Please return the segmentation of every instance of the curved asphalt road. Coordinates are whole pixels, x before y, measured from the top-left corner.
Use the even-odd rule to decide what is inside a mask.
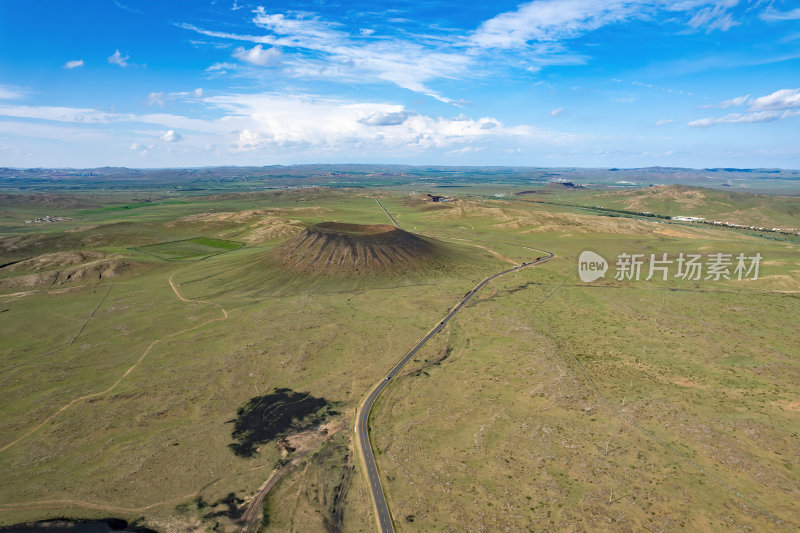
[[[456,306],[423,338],[396,364],[386,376],[370,393],[362,405],[357,415],[356,426],[357,437],[362,454],[372,497],[377,515],[379,530],[384,533],[394,532],[392,518],[385,498],[370,442],[368,425],[370,412],[376,400],[389,383],[429,340],[442,330],[453,317],[478,291],[495,278],[514,272],[526,267],[540,264],[554,257],[554,253],[523,246],[522,247],[545,253],[546,255],[495,274],[481,281],[475,288],[468,292]],[[376,200],[380,206],[393,222],[396,227],[401,228],[380,201]]]

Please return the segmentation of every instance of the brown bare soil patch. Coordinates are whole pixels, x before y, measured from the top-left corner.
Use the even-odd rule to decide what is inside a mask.
[[[678,203],[685,208],[696,208],[704,205],[707,199],[706,195],[700,190],[695,190],[666,185],[658,185],[637,192],[640,194],[636,197],[631,199],[626,205],[626,209],[639,211],[646,210],[649,203],[654,200],[661,201],[670,200]]]
[[[39,234],[25,234],[23,235],[17,235],[0,239],[0,251],[10,252],[30,246],[44,239],[43,236]]]
[[[288,435],[277,442],[277,445],[280,450],[283,457],[287,456],[291,453],[308,451],[319,445],[322,440],[344,428],[343,421],[330,421],[319,426],[300,432]]]
[[[92,260],[98,259],[104,256],[102,253],[90,251],[81,251],[79,252],[58,252],[45,254],[32,258],[20,261],[0,268],[1,272],[32,271],[36,272],[83,263]]]
[[[685,377],[680,376],[673,378],[673,383],[676,385],[684,387],[696,387],[697,383],[692,381]]]
[[[215,223],[220,222],[242,224],[248,224],[247,228],[243,230],[240,227],[221,236],[228,238],[234,237],[249,244],[256,244],[271,240],[290,237],[301,232],[306,227],[301,221],[285,217],[288,212],[314,211],[312,208],[291,208],[289,209],[273,209],[263,210],[259,209],[242,211],[202,213],[183,217],[174,223],[168,224],[173,226],[180,223]]]
[[[77,233],[87,231],[101,227],[101,225],[99,224],[94,224],[92,225],[88,225],[66,230],[66,233]]]
[[[78,265],[54,270],[47,270],[40,272],[7,278],[0,281],[0,291],[32,289],[69,283],[91,282],[110,279],[134,272],[142,264],[115,256],[102,258]],[[26,261],[36,262],[39,258],[34,258]],[[42,263],[47,264],[48,259]],[[48,255],[59,255],[57,254],[44,254]],[[21,264],[17,263],[10,267]]]
[[[256,244],[267,241],[282,238],[290,237],[302,232],[305,226],[300,220],[288,219],[281,217],[274,217],[266,216],[261,218],[247,234],[243,234],[239,238],[243,241],[249,244]]]
[[[652,231],[646,223],[635,220],[618,218],[608,219],[592,215],[558,212],[553,212],[545,210],[525,210],[506,207],[486,207],[474,202],[463,201],[455,205],[451,204],[447,211],[432,215],[431,219],[458,219],[483,218],[495,221],[493,228],[508,230],[519,230],[523,233],[558,232],[568,231],[574,234],[581,234],[602,232],[612,234],[640,234]]]
[[[673,229],[665,228],[666,229],[661,229],[654,231],[657,235],[673,237],[692,239],[696,239],[700,237],[699,236],[686,232],[677,231]]]
[[[248,221],[256,217],[265,216],[274,216],[280,212],[276,210],[245,210],[247,211],[224,212],[211,212],[194,214],[183,217],[177,220],[177,222],[219,222],[223,221],[240,222]]]

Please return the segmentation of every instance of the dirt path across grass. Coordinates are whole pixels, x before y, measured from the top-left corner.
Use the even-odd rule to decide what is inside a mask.
[[[261,516],[260,512],[265,498],[283,477],[287,473],[298,463],[310,454],[317,450],[321,445],[343,428],[343,426],[338,426],[332,431],[320,436],[319,440],[315,440],[310,446],[296,454],[294,457],[281,467],[274,471],[261,488],[255,498],[251,501],[241,519],[242,529],[242,533],[251,533],[257,531]]]
[[[444,240],[449,239],[459,241],[460,243],[475,247],[480,248],[490,253],[499,259],[515,266],[518,266],[520,263],[503,255],[496,251],[482,245],[477,244],[470,242],[466,239],[451,237],[445,237],[437,236],[440,240]]]
[[[107,298],[114,284],[108,286],[108,289],[81,325],[78,330],[72,338],[67,344],[39,355],[33,357],[27,360],[1,370],[0,373],[1,374],[28,364],[32,362],[61,351],[72,346],[77,339],[84,330],[88,323]]]
[[[205,321],[192,327],[176,332],[170,334],[153,341],[150,344],[135,362],[109,387],[105,390],[89,394],[73,399],[41,422],[13,441],[1,447],[0,452],[5,451],[28,437],[53,420],[60,414],[76,404],[83,401],[110,393],[146,358],[154,346],[163,341],[168,339],[200,328],[209,324],[228,319],[228,312],[218,304],[211,302],[204,302],[219,308],[223,316]],[[182,296],[172,281],[172,274],[168,280],[170,286],[177,297],[184,302],[203,302],[200,300],[191,300]]]

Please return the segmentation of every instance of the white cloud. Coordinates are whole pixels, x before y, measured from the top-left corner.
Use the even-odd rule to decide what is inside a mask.
[[[404,110],[405,111],[391,112],[375,112],[366,117],[358,119],[359,123],[371,126],[388,126],[399,125],[406,121],[412,114]]]
[[[459,103],[430,87],[432,81],[487,75],[501,68],[510,68],[531,74],[549,65],[584,64],[589,57],[568,50],[565,41],[606,25],[640,19],[665,19],[670,24],[682,21],[691,29],[711,31],[727,29],[737,23],[729,13],[739,0],[537,0],[521,4],[516,10],[500,14],[483,22],[474,31],[466,33],[451,29],[430,28],[424,38],[378,35],[370,28],[346,30],[351,25],[325,20],[314,14],[299,12],[277,13],[258,6],[251,22],[265,33],[258,35],[206,30],[187,23],[177,24],[182,28],[213,38],[253,43],[252,49],[242,45],[234,50],[233,57],[245,64],[215,63],[206,70],[216,76],[231,75],[262,78],[265,73],[248,65],[280,67],[285,75],[301,79],[333,80],[343,83],[371,83],[382,81],[453,104]]]
[[[138,115],[130,114],[119,117],[118,122],[139,122],[160,125],[171,129],[176,128],[206,133],[219,133],[219,126],[212,120],[196,119],[183,116],[163,113],[152,113],[150,114]]]
[[[750,103],[750,110],[758,110],[771,109],[775,110],[800,108],[800,89],[781,89],[768,95],[757,98]]]
[[[621,0],[538,0],[521,5],[517,10],[503,13],[483,22],[470,37],[471,43],[484,48],[524,48],[531,41],[555,41],[576,36],[582,33],[596,29],[606,24],[623,20],[636,14],[637,3]]]
[[[150,92],[147,99],[145,102],[146,105],[158,105],[163,107],[165,103],[165,98],[166,96],[164,92]]]
[[[21,99],[25,97],[25,93],[19,89],[7,86],[0,85],[0,100],[14,100]]]
[[[318,18],[301,14],[295,17],[288,17],[282,13],[270,14],[262,7],[260,6],[255,10],[256,16],[253,20],[254,23],[277,34],[289,36],[292,38],[304,37],[309,38],[319,38],[327,40],[335,34],[332,28],[335,24],[327,23]]]
[[[695,127],[708,127],[721,124],[729,124],[752,123],[768,122],[783,119],[794,117],[800,115],[800,110],[787,110],[783,111],[775,110],[769,110],[765,111],[760,111],[742,114],[736,113],[729,114],[720,118],[705,118],[689,122],[688,125]]]
[[[168,93],[160,92],[153,92],[149,93],[147,98],[144,103],[146,105],[158,105],[162,107],[167,103],[170,103],[176,100],[191,101],[191,99],[200,99],[203,95],[203,91],[200,87],[191,91],[185,91]]]
[[[562,107],[561,107],[553,109],[550,113],[551,118],[552,117],[557,117],[564,113],[564,108]]]
[[[108,142],[108,137],[104,133],[83,128],[43,123],[29,122],[21,122],[10,120],[2,120],[0,123],[0,134],[18,138],[22,137],[40,140],[44,139],[71,142],[77,142],[100,143]]]
[[[117,48],[113,54],[107,58],[107,59],[110,64],[115,64],[124,67],[130,66],[127,62],[130,56],[123,56]]]
[[[658,126],[666,125],[674,123],[674,119],[663,119],[656,122],[655,125]]]
[[[483,22],[469,38],[471,43],[483,48],[518,49],[529,47],[532,42],[549,42],[566,40],[610,24],[643,18],[653,18],[661,10],[690,14],[687,25],[694,29],[704,29],[708,32],[716,30],[725,31],[738,23],[728,11],[737,4],[737,0],[535,0],[521,5],[514,11],[505,12]]]
[[[460,117],[453,119],[423,115],[409,111],[402,105],[354,102],[297,95],[260,94],[206,97],[205,102],[226,112],[226,116],[218,122],[238,132],[231,146],[235,151],[266,150],[280,148],[339,150],[346,148],[415,151],[470,144],[498,137],[523,137],[532,136],[554,139],[564,136],[551,132],[543,132],[527,126],[507,127],[494,118],[466,119]]]
[[[128,11],[133,13],[142,14],[142,11],[138,10],[139,9],[132,8],[124,4],[123,4],[117,0],[114,0],[114,4],[121,9]]]
[[[209,120],[195,119],[178,115],[159,113],[146,114],[142,115],[112,113],[86,108],[79,108],[48,106],[0,105],[0,116],[26,118],[91,125],[99,125],[132,122],[155,124],[168,128],[178,128],[207,133],[219,133],[220,129],[218,125]]]
[[[190,44],[197,48],[203,47],[207,47],[217,49],[225,49],[231,47],[231,43],[223,43],[206,41],[196,40],[189,40]]]
[[[239,70],[239,65],[233,63],[225,62],[218,62],[213,64],[206,68],[206,72],[213,75],[216,74],[224,74],[230,71],[235,71]]]
[[[734,19],[728,9],[738,4],[738,0],[723,0],[718,2],[714,2],[713,5],[705,7],[696,12],[688,22],[689,26],[695,29],[705,29],[706,33],[710,33],[716,30],[726,31],[732,27],[740,24],[740,22]]]
[[[189,24],[179,24],[180,27],[211,37],[250,42],[300,52],[292,55],[283,54],[282,68],[289,76],[304,79],[322,79],[350,83],[374,82],[380,80],[392,83],[409,90],[427,95],[448,103],[457,103],[425,85],[431,80],[445,78],[456,78],[464,74],[473,59],[461,49],[433,49],[416,41],[397,39],[383,39],[360,42],[345,32],[338,30],[336,24],[326,22],[314,17],[299,15],[269,14],[259,7],[253,20],[254,24],[272,33],[257,36],[204,30]],[[276,52],[271,52],[272,57],[261,57],[271,51],[258,46],[248,50],[240,46],[234,53],[234,57],[252,63],[249,59],[276,62]],[[217,73],[236,72],[246,75],[237,64],[217,63],[209,67],[207,71]]]
[[[201,153],[210,142],[232,154],[248,151],[281,154],[317,150],[321,153],[416,153],[424,151],[458,149],[469,146],[482,146],[495,140],[507,146],[515,142],[562,143],[575,141],[575,136],[525,125],[510,126],[493,117],[471,118],[463,115],[453,118],[420,114],[401,105],[326,98],[318,96],[266,93],[262,94],[234,94],[204,97],[193,102],[204,107],[204,119],[161,113],[139,114],[111,113],[93,109],[43,106],[0,105],[0,116],[34,118],[51,123],[36,125],[41,129],[47,127],[45,134],[56,138],[62,132],[63,141],[69,142],[82,135],[93,135],[114,138],[125,136],[129,147],[138,141],[138,149],[149,149],[148,139],[158,138],[170,144],[180,140],[183,150],[195,150]],[[161,131],[142,130],[129,126],[136,123],[160,125]],[[57,123],[80,123],[80,127],[65,127]]]
[[[147,155],[149,151],[156,147],[152,144],[145,145],[145,144],[139,142],[135,142],[130,145],[129,149],[132,151],[136,151],[139,152],[139,155]]]
[[[248,50],[243,47],[238,47],[232,52],[232,57],[253,65],[268,67],[280,65],[281,61],[281,54],[279,50],[274,47],[264,50],[260,44]]]
[[[753,123],[773,121],[790,118],[800,115],[800,88],[796,89],[780,89],[770,94],[753,99],[749,95],[726,101],[721,104],[723,108],[732,105],[743,105],[749,102],[749,113],[732,113],[720,118],[705,118],[692,121],[687,124],[691,126],[706,127],[721,124]]]
[[[159,137],[164,141],[169,142],[175,142],[180,141],[183,137],[178,133],[173,130],[169,130]]]
[[[6,116],[24,118],[31,118],[49,120],[62,122],[85,123],[109,123],[119,119],[119,115],[104,112],[86,108],[79,108],[48,106],[1,105],[0,106],[0,116]]]
[[[84,61],[81,59],[77,60],[71,60],[66,62],[63,66],[63,68],[70,69],[72,69],[84,66]]]
[[[749,94],[747,95],[733,98],[722,102],[720,105],[721,108],[725,108],[733,106],[742,106],[749,100],[750,96]]]
[[[771,6],[758,16],[763,20],[770,22],[780,21],[795,20],[800,19],[800,8],[796,8],[788,11],[778,11]]]
[[[640,87],[656,90],[668,93],[674,93],[678,94],[692,96],[696,96],[692,92],[681,89],[675,89],[673,88],[660,86],[649,83],[642,82],[634,80],[630,83],[635,86]],[[612,81],[617,82],[622,82],[622,80],[612,79]]]
[[[448,151],[446,155],[465,155],[469,154],[483,151],[485,147],[475,146],[468,146]]]

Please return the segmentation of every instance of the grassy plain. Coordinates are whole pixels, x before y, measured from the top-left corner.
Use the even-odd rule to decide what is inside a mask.
[[[559,256],[545,265],[498,280],[452,322],[448,332],[425,349],[379,401],[373,415],[373,432],[393,514],[403,530],[496,530],[500,529],[655,530],[779,529],[798,524],[797,420],[798,332],[794,326],[800,285],[800,258],[795,247],[703,228],[676,228],[659,223],[561,213],[553,208],[529,210],[497,201],[449,208],[452,216],[422,215],[407,201],[394,204],[397,220],[412,219],[419,227],[443,219],[453,220],[450,230],[490,239],[504,228],[503,242],[533,243]],[[576,279],[577,255],[588,248],[612,260],[620,253],[760,252],[766,259],[758,281],[601,281],[587,286]]]
[[[179,261],[204,259],[218,254],[234,250],[239,248],[244,244],[236,242],[219,239],[214,239],[206,237],[196,237],[194,238],[150,245],[138,248],[137,250],[164,260],[171,261]]]
[[[353,411],[372,385],[481,278],[542,253],[521,246],[553,251],[556,259],[491,282],[415,359],[377,402],[372,423],[377,459],[398,530],[659,530],[777,529],[797,527],[800,495],[798,400],[800,334],[796,326],[800,285],[800,258],[796,245],[753,238],[732,232],[599,216],[513,198],[471,198],[441,205],[401,192],[310,189],[289,191],[169,198],[130,208],[133,196],[93,198],[91,205],[68,203],[56,213],[74,220],[45,226],[20,223],[42,207],[5,205],[0,221],[2,264],[46,254],[82,250],[123,257],[137,266],[118,276],[0,294],[0,424],[0,525],[55,516],[139,518],[156,530],[235,529],[236,515],[283,457],[276,443],[264,444],[253,458],[238,457],[229,449],[236,411],[252,398],[282,387],[335,402],[340,421],[351,427]],[[364,278],[310,277],[277,269],[268,259],[280,244],[307,225],[330,220],[362,224],[387,223],[373,196],[378,196],[403,228],[443,241],[460,266],[439,271]],[[589,248],[612,260],[620,253],[760,252],[764,259],[759,281],[599,281],[587,286],[576,278],[577,255]],[[340,430],[290,471],[266,498],[267,530],[323,531],[337,521],[332,508],[352,451],[348,431]],[[373,531],[372,503],[358,463],[342,502],[343,531]],[[190,250],[173,248],[176,241],[191,242]]]
[[[745,225],[788,228],[797,228],[800,217],[800,202],[796,196],[782,196],[750,193],[738,191],[718,190],[682,185],[660,186],[619,190],[598,189],[594,188],[574,189],[540,187],[539,192],[524,196],[520,198],[570,203],[588,206],[599,206],[609,209],[649,212],[669,216],[693,216]]]
[[[503,263],[491,256],[474,258],[469,247],[446,244],[470,259],[453,270],[426,277],[400,275],[362,280],[301,279],[267,264],[264,257],[285,238],[270,239],[196,261],[165,261],[128,248],[202,235],[215,239],[231,233],[247,234],[260,217],[247,214],[253,209],[270,211],[268,216],[314,223],[332,219],[357,223],[386,221],[374,199],[361,195],[307,191],[305,195],[273,194],[241,198],[200,199],[192,211],[182,202],[171,216],[159,205],[135,210],[141,222],[113,219],[102,225],[94,212],[73,224],[78,232],[31,232],[25,240],[10,236],[3,241],[12,260],[67,250],[96,243],[94,250],[106,253],[125,251],[147,267],[123,277],[3,294],[2,422],[4,429],[0,443],[0,466],[5,482],[0,494],[2,523],[66,515],[140,517],[159,530],[207,523],[208,502],[222,502],[230,492],[247,499],[267,477],[281,456],[276,445],[268,445],[253,459],[238,458],[229,448],[236,410],[253,397],[283,387],[325,398],[338,404],[342,413],[350,412],[364,392],[466,289]],[[242,217],[210,216],[211,211],[245,213]]]

